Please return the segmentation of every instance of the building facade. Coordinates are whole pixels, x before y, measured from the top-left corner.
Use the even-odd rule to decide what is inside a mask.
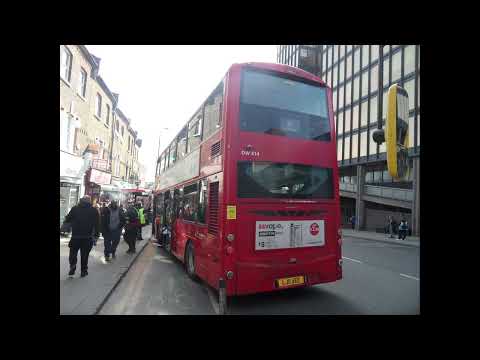
[[[118,107],[119,95],[112,92],[98,73],[101,59],[91,54],[84,45],[60,45],[60,110],[61,194],[60,219],[74,205],[83,194],[89,194],[97,201],[103,193],[119,193],[122,188],[133,188],[138,177],[138,152],[142,142],[131,126],[131,122]],[[66,173],[68,169],[70,177]]]
[[[342,220],[345,226],[352,215],[356,216],[356,228],[373,231],[383,231],[387,218],[390,214],[399,222],[403,216],[408,222],[413,234],[419,235],[420,231],[420,45],[383,45],[383,81],[381,93],[378,88],[379,74],[379,45],[279,45],[277,49],[277,62],[301,68],[318,76],[332,88],[333,104],[337,134],[337,151],[339,168]],[[410,169],[408,178],[403,181],[392,179],[387,171],[385,143],[379,146],[372,140],[372,134],[377,128],[379,92],[382,96],[383,106],[382,118],[385,122],[387,90],[395,82],[407,90],[409,97],[409,143]]]

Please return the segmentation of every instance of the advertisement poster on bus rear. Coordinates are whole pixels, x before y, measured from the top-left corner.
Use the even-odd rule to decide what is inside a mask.
[[[304,221],[256,221],[255,250],[266,250],[304,247],[321,246],[325,245],[325,231],[324,220],[308,220]]]

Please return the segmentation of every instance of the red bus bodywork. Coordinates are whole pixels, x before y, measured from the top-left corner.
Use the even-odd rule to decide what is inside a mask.
[[[176,220],[172,230],[175,234],[171,252],[184,263],[187,242],[192,241],[195,253],[195,270],[197,275],[211,286],[218,289],[219,278],[226,279],[226,291],[228,296],[280,290],[276,280],[296,276],[304,276],[304,284],[291,286],[309,286],[338,280],[342,278],[341,256],[340,217],[336,140],[331,91],[321,79],[300,69],[280,64],[256,63],[233,64],[225,76],[222,115],[222,128],[200,144],[200,155],[199,176],[174,186],[156,190],[155,195],[192,183],[192,180],[207,179],[209,194],[212,183],[218,183],[218,214],[214,216],[218,224],[216,231],[209,231],[209,217],[216,210],[211,208],[213,199],[209,198],[205,225],[180,219]],[[327,88],[328,113],[331,132],[331,141],[315,141],[240,130],[239,117],[241,73],[246,66],[286,74],[318,83]],[[237,163],[244,160],[300,164],[331,168],[333,180],[333,199],[238,198],[237,194]],[[325,228],[325,242],[324,246],[262,250],[255,250],[256,222],[261,221],[294,221],[323,220]],[[211,147],[221,140],[221,155],[214,158],[210,156]],[[236,210],[231,216],[235,215],[235,219],[227,219],[227,206],[234,206]],[[227,234],[233,234],[234,241],[227,240]],[[226,276],[229,271],[234,272],[231,280]]]

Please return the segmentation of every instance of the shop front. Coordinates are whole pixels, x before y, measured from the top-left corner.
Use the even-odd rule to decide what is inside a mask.
[[[59,216],[60,224],[62,224],[65,217],[74,205],[78,203],[79,198],[83,195],[83,191],[84,161],[81,157],[60,150],[60,204],[59,208],[60,212]]]
[[[94,168],[90,168],[85,175],[85,194],[90,196],[92,200],[92,204],[97,204],[101,199],[102,186],[110,185],[111,179],[111,174]]]

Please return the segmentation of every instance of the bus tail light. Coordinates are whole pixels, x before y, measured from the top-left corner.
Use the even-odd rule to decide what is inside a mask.
[[[234,234],[231,234],[231,233],[227,235],[227,239],[230,243],[231,242],[234,240]]]
[[[227,279],[232,279],[234,274],[233,275],[233,271],[228,271],[226,274]]]
[[[226,248],[226,251],[229,256],[230,255],[233,253],[233,247],[229,246]]]

